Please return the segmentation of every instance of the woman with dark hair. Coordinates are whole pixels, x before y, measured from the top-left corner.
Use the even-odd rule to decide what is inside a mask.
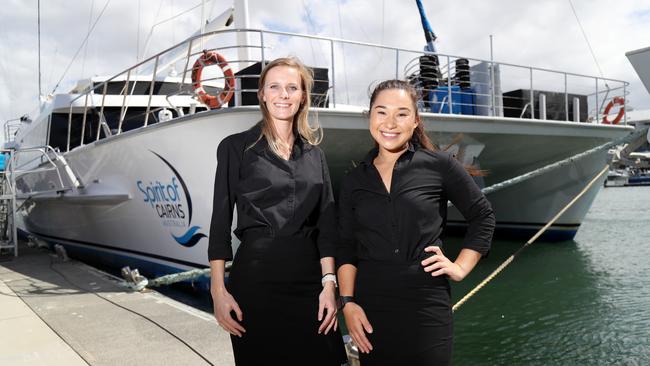
[[[214,304],[214,314],[220,326],[230,333],[236,365],[296,364],[337,366],[345,362],[345,354],[340,333],[337,329],[335,294],[336,279],[334,266],[336,222],[332,190],[324,154],[317,146],[322,134],[320,129],[309,124],[308,117],[313,79],[311,71],[295,58],[280,58],[269,63],[260,76],[258,96],[263,119],[250,130],[229,136],[220,143],[217,152],[217,167],[208,254],[211,268],[211,292]],[[237,227],[234,232],[241,242],[233,262],[227,287],[224,280],[225,261],[233,259],[231,243],[231,227],[235,203],[237,207]]]
[[[377,85],[370,98],[369,128],[376,145],[361,163],[343,179],[339,203],[339,228],[341,239],[337,253],[338,277],[342,308],[349,333],[359,348],[361,365],[448,365],[451,361],[453,334],[449,279],[460,282],[489,250],[495,221],[491,206],[464,167],[452,155],[437,150],[426,135],[417,108],[418,93],[409,83],[398,80],[388,80]],[[468,227],[463,247],[454,262],[444,254],[441,238],[444,227],[448,199],[466,217]]]

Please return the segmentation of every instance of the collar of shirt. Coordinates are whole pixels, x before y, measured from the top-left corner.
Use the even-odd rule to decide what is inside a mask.
[[[262,132],[261,127],[262,122],[261,121],[248,130],[246,146],[251,146],[252,150],[263,156],[266,152],[270,152],[268,148],[268,142],[264,136],[260,136]],[[296,131],[294,131],[295,138],[292,156],[294,160],[297,159],[312,149],[314,147],[305,138]]]
[[[398,159],[395,165],[395,169],[402,165],[405,161],[409,161],[413,155],[417,150],[419,146],[413,143],[409,142],[407,149],[402,154]],[[373,165],[373,160],[377,157],[378,153],[378,147],[376,146],[370,150],[364,159],[364,160],[360,163],[369,167]]]

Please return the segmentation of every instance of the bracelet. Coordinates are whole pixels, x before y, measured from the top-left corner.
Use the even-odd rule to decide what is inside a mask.
[[[330,281],[333,282],[334,282],[335,287],[338,287],[336,276],[332,273],[326,273],[322,278],[321,282],[324,288],[326,282]]]
[[[355,303],[355,298],[352,296],[340,296],[338,300],[339,310],[342,310],[347,303]]]
[[[335,275],[335,273],[329,272],[330,273],[326,273],[322,276],[323,278],[329,275]]]

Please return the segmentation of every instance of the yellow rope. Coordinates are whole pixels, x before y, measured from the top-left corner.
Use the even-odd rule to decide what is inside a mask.
[[[525,244],[513,254],[507,258],[504,262],[480,283],[469,292],[452,307],[452,312],[458,310],[462,305],[495,277],[513,261],[515,257],[525,248],[534,242],[560,217],[581,197],[585,194],[596,181],[609,170],[609,165],[606,165],[583,189],[578,195],[577,195],[561,210]]]

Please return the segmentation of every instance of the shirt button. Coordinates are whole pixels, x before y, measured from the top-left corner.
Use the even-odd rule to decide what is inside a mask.
[[[399,252],[399,249],[395,249],[394,252],[396,254],[400,253]]]

